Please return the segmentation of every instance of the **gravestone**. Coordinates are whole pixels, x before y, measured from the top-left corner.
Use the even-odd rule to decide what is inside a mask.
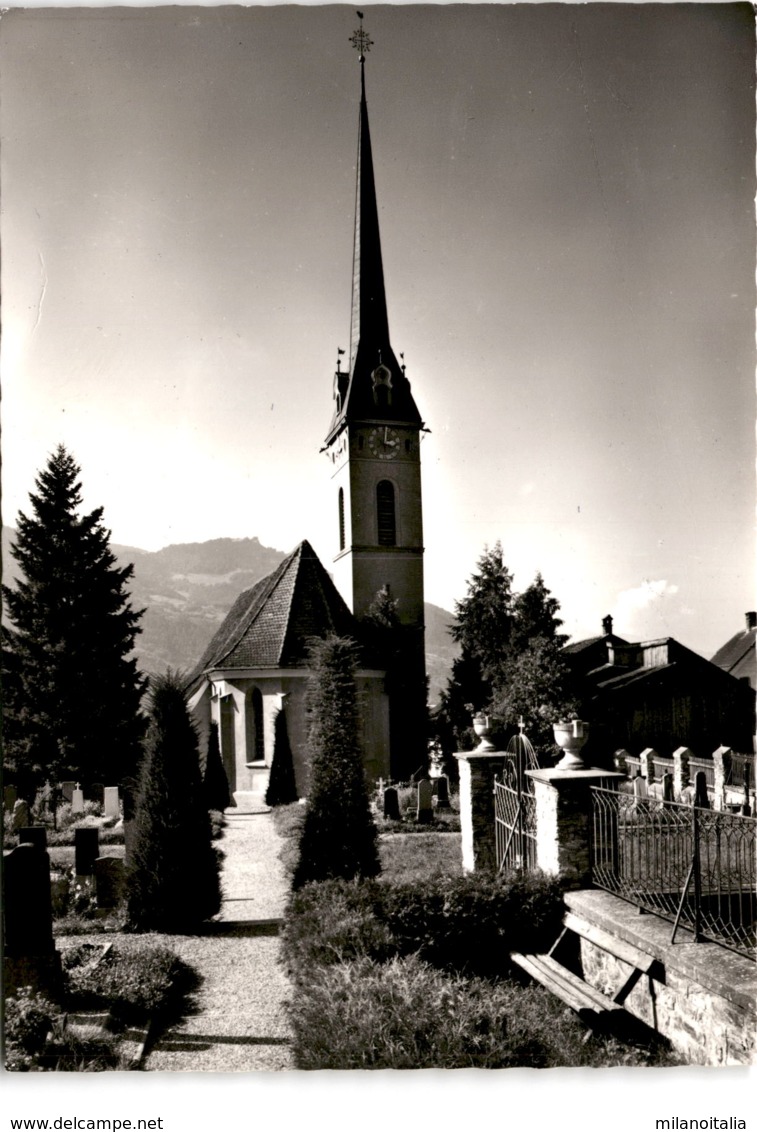
[[[22,828],[18,831],[19,839],[19,844],[32,844],[41,851],[47,852],[47,831],[45,826],[28,826]]]
[[[695,778],[693,806],[701,808],[710,808],[710,804],[708,796],[706,774],[704,771],[697,771]]]
[[[53,936],[50,867],[48,854],[31,844],[24,844],[3,853],[4,892],[3,910],[5,947],[3,969],[5,996],[14,995],[20,987],[29,986],[55,999],[60,998],[62,983],[60,957],[55,948]]]
[[[106,817],[118,819],[120,816],[119,792],[117,787],[104,787],[104,813]]]
[[[4,807],[5,811],[12,813],[18,797],[16,787],[12,785],[7,785],[4,790]]]
[[[433,791],[430,780],[425,778],[418,781],[417,792],[417,821],[422,824],[431,823],[433,820],[433,809],[432,805]]]
[[[60,789],[65,802],[72,803],[73,795],[77,785],[75,781],[67,781],[60,783]]]
[[[104,801],[104,786],[100,783],[94,783],[89,788],[88,793],[89,799],[102,806]]]
[[[94,872],[94,862],[99,856],[99,832],[96,828],[79,828],[74,831],[75,841],[75,875],[80,876],[92,876]]]
[[[399,796],[396,787],[389,787],[385,789],[383,797],[383,814],[386,819],[396,821],[401,821],[401,816],[399,806]]]
[[[84,813],[84,797],[83,792],[80,787],[77,786],[74,790],[72,795],[71,804],[73,814],[80,814]]]
[[[639,776],[633,780],[633,791],[634,799],[633,808],[642,811],[648,808],[649,791],[646,778]]]
[[[662,778],[662,798],[663,802],[670,802],[674,801],[674,788],[673,775],[666,771]]]
[[[98,857],[94,863],[95,888],[98,910],[108,911],[119,906],[123,893],[125,873],[124,863],[122,859],[111,857]]]
[[[17,799],[14,805],[11,823],[11,831],[17,833],[21,828],[29,827],[29,807],[27,802],[23,799]]]
[[[434,782],[433,791],[437,801],[437,809],[450,809],[449,786],[449,781],[446,775],[440,775]]]

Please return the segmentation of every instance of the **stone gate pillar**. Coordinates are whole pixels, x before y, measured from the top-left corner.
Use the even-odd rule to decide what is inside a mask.
[[[526,774],[534,783],[537,867],[549,875],[563,874],[575,888],[589,887],[591,879],[592,801],[591,786],[616,788],[617,782],[625,777],[621,773],[596,768],[563,770],[553,769],[527,770]]]
[[[495,812],[494,805],[494,780],[497,775],[501,776],[504,769],[505,753],[496,751],[472,751],[456,753],[459,767],[460,810],[463,868],[466,873],[486,869],[496,870]]]

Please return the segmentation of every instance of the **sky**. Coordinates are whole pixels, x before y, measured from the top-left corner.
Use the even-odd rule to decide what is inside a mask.
[[[541,571],[573,639],[596,635],[609,612],[619,635],[635,640],[671,635],[707,657],[742,626],[754,594],[755,191],[754,24],[749,5],[368,5],[364,24],[372,39],[366,74],[391,336],[429,430],[422,447],[426,599],[452,610],[485,547],[499,540],[519,591]],[[338,546],[336,512],[325,454],[337,347],[348,347],[359,80],[353,7],[11,8],[0,20],[0,186],[2,190],[2,519],[12,526],[50,452],[62,442],[81,465],[85,507],[102,506],[114,542],[151,550],[173,543],[253,536],[285,552],[307,537],[328,567]]]

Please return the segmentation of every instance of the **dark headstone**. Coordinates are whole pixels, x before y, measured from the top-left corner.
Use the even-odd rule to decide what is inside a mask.
[[[75,781],[67,781],[60,783],[60,789],[65,802],[71,803],[73,797],[73,793],[77,785]]]
[[[418,784],[417,789],[417,822],[424,824],[433,822],[433,809],[432,804],[433,792],[430,780],[426,779],[422,779]]]
[[[442,775],[434,780],[433,787],[434,794],[437,800],[437,809],[450,809],[449,786],[449,781],[446,775]]]
[[[75,842],[75,875],[80,876],[91,876],[94,872],[94,862],[99,856],[99,832],[97,828],[78,828],[74,830]]]
[[[710,808],[707,786],[706,773],[703,771],[697,771],[695,778],[695,784],[693,806],[700,808]]]
[[[667,772],[662,777],[662,800],[665,802],[670,802],[674,801],[674,794],[673,775]]]
[[[14,805],[12,816],[11,826],[12,832],[18,832],[21,828],[29,827],[29,807],[27,802],[23,799],[17,799]]]
[[[118,906],[123,894],[125,869],[123,859],[111,857],[99,857],[94,863],[95,886],[98,909],[111,909]]]
[[[3,854],[4,890],[3,910],[5,951],[3,968],[5,995],[12,995],[22,986],[28,985],[54,998],[59,997],[61,989],[60,957],[55,949],[53,936],[50,867],[48,854],[31,844],[23,844]]]
[[[383,813],[385,818],[395,821],[401,821],[401,816],[399,806],[399,796],[396,787],[389,787],[384,790],[383,799]]]
[[[13,785],[7,785],[4,789],[4,807],[5,811],[12,813],[18,797],[16,787]]]
[[[47,831],[45,826],[28,826],[21,828],[18,832],[19,840],[19,844],[32,844],[43,852],[47,852]]]
[[[102,806],[104,801],[104,785],[100,783],[94,783],[88,788],[87,795],[90,800]]]

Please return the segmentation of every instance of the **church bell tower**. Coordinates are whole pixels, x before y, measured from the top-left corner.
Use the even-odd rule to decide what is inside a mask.
[[[426,761],[426,711],[422,513],[420,441],[424,425],[414,399],[404,365],[399,365],[390,341],[365,86],[365,55],[371,43],[361,24],[351,40],[358,51],[361,73],[349,368],[343,371],[339,362],[334,379],[334,413],[324,446],[332,465],[335,540],[334,577],[337,585],[357,619],[363,618],[382,589],[394,600],[401,628],[402,678],[389,683],[405,689],[391,701],[392,777],[405,778]]]

